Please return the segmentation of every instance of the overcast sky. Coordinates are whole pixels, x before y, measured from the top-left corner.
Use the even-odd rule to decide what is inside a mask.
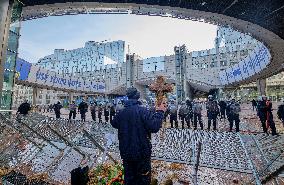
[[[136,53],[144,58],[167,55],[172,55],[174,46],[179,45],[186,44],[189,51],[193,51],[205,49],[209,49],[214,47],[214,40],[216,36],[217,26],[199,22],[155,16],[131,15],[112,15],[108,14],[98,15],[88,15],[83,15],[55,16],[22,22],[21,33],[19,44],[19,57],[33,63],[37,62],[39,58],[52,54],[55,49],[73,49],[83,47],[86,41],[121,40],[125,40],[127,45],[129,44],[131,53]]]

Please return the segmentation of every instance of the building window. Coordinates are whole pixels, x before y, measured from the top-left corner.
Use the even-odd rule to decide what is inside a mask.
[[[221,67],[226,66],[227,66],[227,61],[220,61],[220,65]]]

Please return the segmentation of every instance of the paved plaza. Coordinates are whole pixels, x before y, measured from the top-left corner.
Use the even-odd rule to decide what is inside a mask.
[[[197,147],[198,143],[201,143],[199,166],[197,179],[200,184],[246,184],[254,181],[254,171],[257,171],[260,177],[264,178],[268,177],[271,172],[276,171],[283,166],[282,148],[284,147],[283,125],[275,118],[277,129],[280,134],[279,136],[270,136],[261,133],[259,121],[256,117],[256,112],[252,111],[249,104],[242,104],[241,123],[241,133],[228,132],[228,122],[224,120],[218,122],[218,131],[197,130],[176,128],[171,128],[168,122],[164,123],[163,128],[157,133],[152,135],[152,140],[153,150],[152,155],[153,177],[158,179],[159,182],[163,182],[167,179],[172,179],[176,185],[188,184],[192,184],[194,167],[197,159],[196,156],[199,151]],[[2,149],[8,156],[12,157],[13,166],[26,172],[26,174],[39,173],[47,173],[50,181],[59,182],[67,184],[70,180],[70,171],[80,165],[88,165],[92,167],[107,162],[114,162],[110,159],[120,161],[117,136],[117,131],[108,123],[100,123],[91,121],[91,116],[89,112],[87,114],[87,122],[80,122],[80,114],[78,114],[76,120],[70,122],[68,119],[68,110],[62,109],[62,119],[55,119],[54,113],[31,113],[26,117],[21,117],[20,122],[15,121],[2,127],[5,132],[1,135]],[[206,126],[205,112],[203,112],[204,122]],[[4,140],[7,135],[12,139]],[[10,146],[11,141],[15,141],[14,145]],[[22,133],[21,138],[17,133]],[[11,133],[19,137],[13,137]],[[282,178],[278,182],[284,182]],[[17,147],[17,151],[12,149]]]

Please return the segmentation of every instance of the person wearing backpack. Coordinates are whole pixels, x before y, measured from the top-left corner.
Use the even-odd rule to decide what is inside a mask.
[[[210,130],[211,124],[212,121],[213,123],[213,130],[217,130],[217,117],[219,113],[218,103],[214,100],[212,95],[209,95],[208,98],[208,100],[206,104],[207,113],[208,121],[208,130]]]
[[[233,125],[235,122],[236,132],[239,132],[239,125],[240,121],[239,114],[241,110],[240,105],[239,103],[234,100],[236,99],[232,99],[229,105],[228,106],[229,111],[228,114],[228,118],[230,125],[230,132],[232,132]]]

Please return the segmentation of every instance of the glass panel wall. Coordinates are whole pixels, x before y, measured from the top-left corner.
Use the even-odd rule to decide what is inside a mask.
[[[3,110],[11,110],[13,91],[14,84],[15,64],[17,56],[19,34],[20,28],[20,21],[22,9],[22,4],[16,0],[13,4],[12,12],[11,16],[11,23],[9,31],[8,42],[6,57],[4,73],[4,79],[2,92],[0,104],[0,109]]]

